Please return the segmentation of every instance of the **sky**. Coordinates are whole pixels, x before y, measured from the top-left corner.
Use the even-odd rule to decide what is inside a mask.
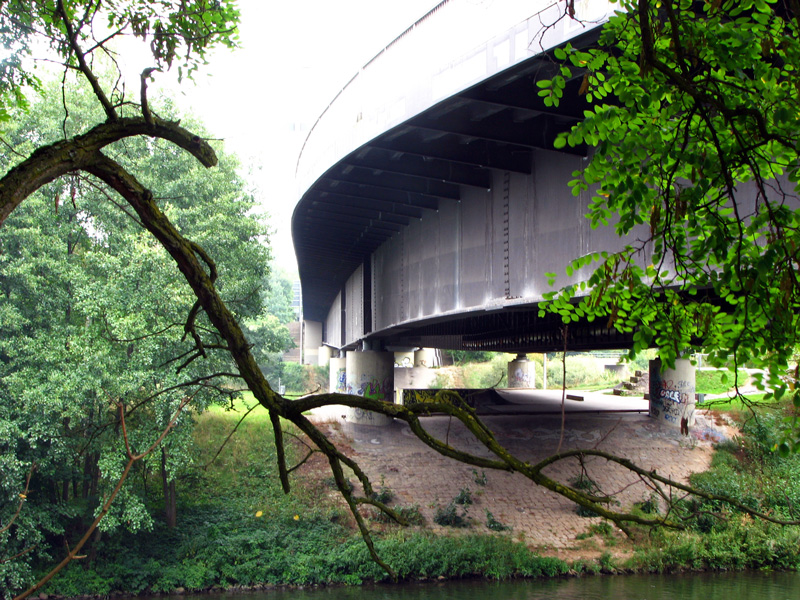
[[[359,69],[403,31],[437,4],[440,0],[241,0],[240,50],[214,52],[204,74],[198,75],[196,84],[183,85],[177,92],[182,104],[197,114],[214,136],[225,140],[225,150],[239,155],[247,176],[257,187],[257,196],[271,216],[273,256],[278,267],[293,272],[296,268],[291,240],[290,219],[297,197],[294,180],[294,173],[298,152],[310,127],[335,95]]]

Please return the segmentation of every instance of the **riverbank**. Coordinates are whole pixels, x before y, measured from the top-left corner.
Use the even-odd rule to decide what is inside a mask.
[[[436,524],[434,516],[461,494],[470,493],[473,503],[459,509],[470,521],[470,531],[490,533],[485,512],[490,510],[495,520],[508,527],[513,539],[543,552],[568,559],[592,557],[593,551],[577,538],[600,519],[581,516],[572,502],[520,476],[501,472],[481,472],[442,456],[416,438],[405,423],[396,421],[387,427],[353,425],[329,416],[327,425],[338,445],[345,448],[375,482],[381,482],[394,493],[399,505],[416,505],[432,531],[439,533],[453,532],[453,528]],[[732,438],[736,431],[722,419],[711,414],[700,414],[690,436],[682,436],[678,429],[666,429],[642,413],[589,412],[593,399],[586,393],[587,399],[579,404],[584,412],[567,412],[562,441],[561,420],[558,403],[549,414],[539,405],[536,414],[484,415],[483,420],[501,444],[521,460],[534,464],[556,453],[558,449],[595,448],[629,459],[648,470],[655,469],[661,474],[686,484],[690,475],[707,469],[710,464],[714,443]],[[548,467],[546,474],[565,484],[583,476],[592,481],[601,494],[613,495],[624,507],[647,501],[652,491],[635,473],[601,459],[569,459]],[[488,457],[489,453],[479,445],[459,422],[442,416],[424,418],[424,428],[435,437],[447,441],[452,447]],[[622,399],[620,403],[636,403],[635,399]]]
[[[674,516],[687,518],[687,532],[639,531],[633,543],[596,517],[582,517],[568,503],[537,515],[541,502],[554,502],[522,478],[503,478],[449,462],[438,463],[398,426],[381,432],[351,430],[335,421],[328,424],[339,445],[365,467],[381,490],[393,496],[393,506],[415,507],[425,523],[406,530],[371,517],[379,554],[397,569],[402,579],[553,577],[604,572],[671,572],[687,570],[763,568],[788,569],[798,567],[798,528],[768,525],[717,505],[677,503]],[[283,497],[278,484],[267,419],[257,419],[241,428],[214,464],[181,485],[178,528],[170,529],[157,520],[153,531],[133,534],[121,530],[105,536],[96,544],[92,563],[75,562],[43,591],[66,596],[185,591],[283,585],[355,584],[386,580],[386,574],[371,560],[330,482],[326,466],[315,456],[293,477],[294,493]],[[663,469],[668,457],[679,457],[688,477],[689,457],[698,456],[695,466],[714,469],[707,475],[694,475],[693,484],[731,494],[759,509],[787,516],[800,504],[800,466],[796,457],[781,459],[770,451],[773,431],[767,426],[746,431],[745,443],[724,437],[725,422],[690,440],[673,439],[672,434],[649,430],[647,417],[605,418],[587,415],[580,422],[569,420],[564,443],[620,450],[627,447],[635,460],[661,460],[656,468]],[[558,441],[541,414],[529,426],[509,417],[491,418],[495,431],[513,450],[533,457]],[[198,422],[202,451],[196,458],[197,464],[206,464],[236,419],[223,413]],[[636,510],[654,510],[636,484],[594,465],[588,465],[602,487],[640,504]],[[454,504],[457,516],[465,514],[467,527],[455,528],[436,523],[437,509],[444,506],[468,488],[473,504]],[[434,416],[425,425],[454,444],[463,443],[454,425]],[[302,446],[296,447],[295,459],[303,457]],[[712,445],[716,440],[718,451],[712,456]]]

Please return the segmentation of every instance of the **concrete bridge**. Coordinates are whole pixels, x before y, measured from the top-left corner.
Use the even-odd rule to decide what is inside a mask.
[[[594,42],[609,6],[603,0],[578,3],[583,23],[563,17],[563,3],[522,0],[495,2],[451,0],[440,3],[363,67],[331,102],[308,136],[297,165],[300,198],[293,216],[293,235],[302,286],[307,349],[323,344],[331,349],[425,347],[516,352],[550,351],[563,348],[559,319],[540,319],[535,308],[549,288],[545,272],[558,273],[558,286],[586,277],[586,272],[564,276],[568,261],[593,250],[617,250],[622,244],[610,227],[592,230],[584,217],[592,194],[572,195],[566,184],[587,158],[589,148],[552,149],[555,137],[578,120],[587,104],[578,92],[582,74],[570,81],[558,109],[544,106],[535,81],[552,76],[557,68],[549,51],[568,40],[579,47]],[[625,348],[631,341],[613,330],[589,323],[571,329],[570,349]]]
[[[539,318],[537,307],[550,287],[546,273],[558,273],[558,287],[589,277],[584,271],[563,275],[570,260],[593,251],[616,251],[624,245],[611,228],[592,229],[585,216],[592,193],[573,196],[567,184],[591,153],[588,147],[553,149],[557,134],[570,128],[588,107],[579,91],[582,72],[568,82],[559,108],[545,106],[535,82],[552,77],[559,67],[550,52],[568,41],[579,47],[594,44],[611,5],[602,0],[576,2],[577,19],[565,18],[563,3],[532,0],[487,1],[443,0],[363,67],[334,98],[311,130],[298,161],[299,199],[292,220],[293,237],[302,285],[306,362],[315,362],[315,353],[348,355],[332,364],[332,389],[391,400],[394,395],[391,352],[420,348],[506,351],[520,354],[564,349],[559,318]],[[687,365],[658,379],[663,396],[652,410],[683,426],[694,410],[694,376],[685,372]],[[632,340],[600,323],[586,323],[570,326],[568,345],[571,350],[625,348]],[[527,387],[523,360],[509,368],[509,383]]]

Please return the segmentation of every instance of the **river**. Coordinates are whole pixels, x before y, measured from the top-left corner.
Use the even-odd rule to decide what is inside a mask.
[[[216,594],[169,596],[172,600],[363,600],[491,600],[732,600],[796,600],[800,595],[800,572],[765,573],[753,572],[749,573],[693,574],[662,576],[657,575],[601,576],[551,580],[525,580],[501,582],[469,581],[451,581],[435,583],[304,589],[279,589],[260,592],[228,592]]]

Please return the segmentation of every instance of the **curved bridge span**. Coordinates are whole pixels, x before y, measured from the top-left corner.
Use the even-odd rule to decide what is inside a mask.
[[[491,2],[451,0],[440,3],[360,70],[331,103],[311,131],[298,162],[299,198],[291,224],[303,290],[304,319],[318,324],[324,344],[339,349],[359,346],[420,347],[518,352],[549,351],[564,347],[558,319],[539,319],[537,305],[549,288],[545,272],[558,273],[558,286],[572,282],[562,275],[569,260],[591,251],[616,251],[622,244],[610,228],[592,230],[584,217],[591,194],[574,197],[566,184],[590,153],[588,148],[553,149],[554,138],[578,120],[587,106],[578,91],[582,74],[569,81],[559,108],[545,107],[535,81],[552,77],[557,68],[549,51],[567,41],[579,47],[594,43],[609,6],[604,1],[578,2],[582,23],[563,17],[563,4],[530,0]],[[571,349],[620,348],[630,340],[595,323],[569,329]],[[576,272],[574,281],[587,274]]]

